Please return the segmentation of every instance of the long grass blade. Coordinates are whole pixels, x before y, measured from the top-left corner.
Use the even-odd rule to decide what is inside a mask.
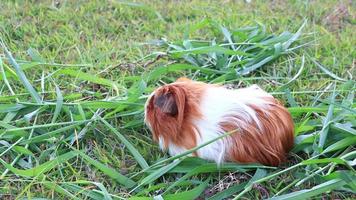
[[[56,84],[55,86],[57,98],[56,102],[56,106],[52,119],[51,123],[55,123],[57,119],[57,118],[59,115],[63,105],[63,97],[61,92],[58,86]]]
[[[9,61],[11,64],[15,69],[17,75],[34,100],[35,100],[36,103],[41,103],[42,101],[39,95],[27,78],[25,74],[22,69],[13,57],[11,53],[7,48],[5,44],[2,39],[1,37],[0,40],[0,44],[1,46],[4,50],[7,57],[8,57]]]
[[[303,200],[308,199],[315,196],[328,191],[339,188],[346,184],[346,182],[340,179],[334,179],[313,187],[313,188],[310,189],[306,189],[279,196],[274,197],[269,200]]]
[[[130,152],[134,157],[138,163],[143,169],[147,169],[149,167],[146,161],[143,157],[131,143],[118,131],[112,126],[104,119],[102,118],[99,119],[122,141],[123,142]]]
[[[119,173],[113,169],[108,167],[101,163],[97,161],[86,155],[86,154],[79,151],[76,151],[86,162],[94,166],[99,170],[103,172],[103,173],[117,181],[119,183],[129,188],[133,187],[136,183],[132,180]]]
[[[12,172],[18,175],[26,177],[32,177],[39,176],[48,171],[53,169],[56,166],[78,155],[76,152],[72,151],[61,155],[50,161],[47,161],[47,162],[30,169],[22,170],[15,168],[9,164],[7,163],[2,159],[0,159],[0,162],[8,169]]]

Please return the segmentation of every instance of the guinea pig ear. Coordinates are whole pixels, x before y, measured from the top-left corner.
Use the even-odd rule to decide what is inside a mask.
[[[176,100],[173,93],[169,92],[165,93],[163,93],[156,96],[155,99],[154,103],[155,107],[159,107],[162,112],[171,116],[176,116],[178,113],[178,108]]]

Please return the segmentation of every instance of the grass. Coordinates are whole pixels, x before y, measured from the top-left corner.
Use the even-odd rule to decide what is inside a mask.
[[[348,1],[277,1],[240,1],[208,2],[200,1],[178,2],[173,1],[161,2],[142,1],[138,3],[117,1],[39,1],[15,1],[3,2],[0,6],[0,40],[0,199],[127,199],[224,199],[262,199],[355,198],[356,112],[354,99],[355,83],[355,4]],[[229,162],[218,167],[213,163],[194,158],[187,158],[185,154],[173,157],[161,152],[143,123],[143,105],[148,94],[159,85],[173,81],[180,75],[207,82],[222,83],[235,87],[258,84],[285,103],[292,115],[296,125],[296,143],[287,163],[277,168],[273,168],[254,164],[244,165]]]

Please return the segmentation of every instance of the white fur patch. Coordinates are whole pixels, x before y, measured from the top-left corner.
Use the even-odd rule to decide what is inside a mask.
[[[218,124],[225,121],[235,121],[236,124],[243,126],[253,122],[257,124],[259,129],[262,131],[263,127],[256,114],[255,110],[248,106],[250,104],[261,106],[267,106],[267,102],[262,97],[272,97],[256,85],[246,88],[234,90],[229,90],[222,87],[214,87],[208,88],[205,92],[200,106],[200,110],[202,113],[202,119],[197,120],[194,122],[198,129],[200,134],[197,138],[197,146],[212,140],[225,133]],[[197,152],[199,157],[220,163],[225,160],[225,153],[229,147],[227,138],[219,140],[199,149]],[[244,121],[245,123],[228,116],[240,116]]]
[[[172,156],[178,155],[186,151],[188,150],[182,147],[176,146],[175,144],[171,143],[169,143],[168,146],[168,153]],[[159,145],[162,150],[166,150],[165,146],[164,145],[164,139],[163,137],[159,137]]]

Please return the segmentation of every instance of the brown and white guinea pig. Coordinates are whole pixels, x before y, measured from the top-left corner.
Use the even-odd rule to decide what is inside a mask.
[[[226,89],[222,86],[193,81],[186,78],[180,78],[176,82],[159,87],[151,94],[146,103],[145,108],[145,122],[148,126],[153,134],[153,139],[159,143],[160,147],[164,150],[168,149],[169,153],[173,156],[184,152],[228,132],[234,132],[224,138],[216,141],[198,150],[191,155],[196,156],[219,163],[226,161],[232,161],[240,163],[260,163],[265,165],[276,166],[286,160],[286,155],[293,146],[294,140],[294,126],[290,113],[275,99],[256,85],[245,88],[233,90]]]

